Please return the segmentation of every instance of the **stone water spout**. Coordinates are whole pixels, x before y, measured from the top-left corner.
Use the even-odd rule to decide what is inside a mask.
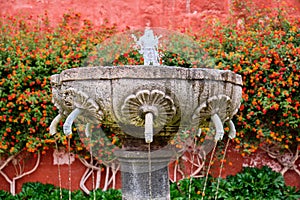
[[[57,125],[60,120],[64,120],[63,131],[67,135],[72,133],[72,123],[80,120],[85,126],[85,133],[87,137],[94,134],[90,127],[94,125],[102,124],[110,128],[120,139],[120,149],[114,152],[121,165],[122,179],[122,191],[124,200],[135,200],[158,199],[165,200],[170,199],[168,171],[168,164],[174,153],[173,149],[168,148],[170,141],[184,130],[192,127],[197,128],[212,127],[215,131],[214,140],[221,140],[224,135],[224,125],[228,125],[230,130],[229,137],[234,138],[236,133],[234,125],[231,120],[239,109],[242,93],[242,80],[241,76],[231,71],[202,68],[188,68],[164,66],[159,65],[156,48],[159,37],[154,36],[150,29],[146,29],[154,42],[152,46],[141,39],[135,38],[136,43],[140,44],[141,54],[146,52],[145,65],[137,66],[102,66],[84,67],[65,70],[61,73],[51,76],[53,99],[54,104],[59,110],[59,114],[53,121],[50,128],[50,133],[55,134]],[[149,157],[152,162],[149,166]],[[109,131],[104,134],[110,135]]]
[[[149,112],[147,114],[146,112],[145,119],[145,142],[147,143],[151,143],[153,140],[153,113]]]

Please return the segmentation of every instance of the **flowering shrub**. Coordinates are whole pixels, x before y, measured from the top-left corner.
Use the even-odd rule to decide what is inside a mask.
[[[214,34],[213,39],[209,40],[202,38],[202,45],[213,58],[215,63],[218,68],[231,70],[242,75],[243,79],[243,98],[240,110],[234,119],[238,132],[235,141],[237,144],[236,148],[243,148],[245,152],[254,152],[261,145],[274,145],[278,146],[282,149],[295,150],[300,141],[300,133],[299,129],[300,121],[300,92],[299,88],[300,70],[300,20],[290,16],[281,9],[255,9],[255,7],[249,7],[245,12],[251,11],[243,15],[234,16],[231,20],[237,23],[217,25],[214,29]]]
[[[192,65],[189,63],[183,58],[179,55],[178,54],[167,51],[163,51],[159,49],[160,59],[160,64],[168,66],[177,66],[189,68]],[[119,65],[142,65],[144,64],[144,60],[143,55],[140,54],[137,50],[133,50],[128,53],[126,53],[117,57],[113,62],[112,64],[116,66]]]
[[[299,115],[300,99],[299,81],[300,75],[300,40],[299,21],[285,14],[283,10],[253,9],[248,13],[241,15],[233,15],[231,22],[214,26],[212,35],[208,35],[199,31],[193,34],[199,43],[199,49],[203,47],[213,60],[216,66],[221,69],[230,69],[242,75],[244,84],[243,89],[243,101],[240,110],[234,119],[237,126],[236,148],[242,148],[247,152],[254,152],[261,144],[275,144],[285,149],[295,149],[300,141],[299,127],[300,121]],[[51,101],[51,87],[49,81],[50,74],[60,73],[63,69],[82,66],[88,55],[93,51],[95,46],[99,44],[106,38],[115,33],[115,28],[104,25],[100,27],[95,27],[88,21],[81,19],[80,14],[72,13],[64,15],[61,23],[55,28],[51,27],[46,13],[43,18],[39,19],[6,17],[1,20],[0,41],[0,124],[0,155],[12,155],[24,150],[34,153],[38,150],[45,151],[56,141],[63,145],[67,144],[68,138],[59,134],[55,137],[48,135],[48,128],[57,111]],[[144,61],[137,51],[132,51],[122,55],[115,60],[115,64],[123,64],[127,62],[131,64],[140,64]],[[163,58],[172,65],[178,63],[190,67],[184,58],[170,52],[165,52]],[[71,148],[75,151],[84,153],[83,143],[78,140],[78,136],[74,134]]]
[[[26,150],[30,152],[43,151],[48,149],[48,145],[55,142],[55,138],[51,136],[47,135],[49,126],[52,120],[57,113],[56,109],[51,102],[51,89],[49,78],[52,74],[59,73],[63,70],[68,68],[81,66],[82,62],[94,46],[110,35],[114,32],[114,27],[103,26],[99,29],[91,29],[92,25],[87,21],[83,21],[83,25],[79,26],[80,18],[80,14],[73,13],[65,15],[61,23],[57,28],[51,28],[46,14],[40,20],[43,24],[38,24],[39,20],[34,20],[30,18],[19,18],[7,17],[2,19],[0,33],[0,89],[0,124],[0,135],[1,139],[0,144],[0,157],[3,155],[13,155],[22,150]],[[66,137],[60,137],[57,141],[66,144]]]

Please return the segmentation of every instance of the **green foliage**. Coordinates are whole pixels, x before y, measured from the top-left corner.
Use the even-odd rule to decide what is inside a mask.
[[[179,55],[178,54],[167,51],[165,51],[159,50],[160,58],[160,62],[162,65],[171,66],[176,66],[188,68],[191,67],[191,64],[186,61],[187,60],[183,58]],[[130,53],[125,53],[116,58],[113,62],[113,65],[117,66],[118,65],[143,65],[144,62],[143,55],[142,55],[136,50],[132,51],[128,52]]]
[[[98,190],[97,189],[95,193],[91,195],[90,199],[92,200],[94,196],[93,196],[94,194],[97,198],[97,200],[100,196],[100,199],[106,200],[110,200],[112,199],[117,200],[121,200],[122,198],[122,194],[120,190],[110,189],[106,191]]]
[[[46,200],[61,200],[59,199],[68,200],[69,198],[69,190],[65,189],[62,189],[62,199],[61,197],[59,188],[54,186],[50,184],[43,184],[38,182],[34,183],[28,182],[29,183],[25,183],[22,187],[22,191],[18,194],[15,196],[13,196],[9,193],[2,190],[0,190],[0,197],[1,199],[10,200]],[[99,189],[95,191],[96,192],[91,191],[91,195],[87,195],[82,192],[81,190],[76,190],[71,192],[71,199],[78,200],[93,200],[95,195],[97,200],[120,200],[122,199],[121,192],[120,190],[108,189],[110,190],[104,191],[103,191]]]
[[[265,199],[284,200],[296,200],[300,198],[300,190],[297,191],[294,187],[286,186],[283,178],[281,174],[273,171],[267,167],[260,168],[244,168],[243,171],[234,176],[229,176],[225,179],[220,179],[220,184],[217,195],[217,199],[221,200],[224,199],[234,200],[238,199],[243,200],[261,200]],[[15,196],[10,195],[8,192],[0,191],[0,198],[8,200],[16,199],[39,200],[60,200],[60,190],[59,188],[49,184],[35,183],[27,183],[24,184],[20,193]],[[202,195],[205,178],[188,179],[184,179],[176,183],[172,183],[170,187],[171,200],[185,200],[190,199],[194,200],[201,199]],[[120,190],[110,189],[105,191],[99,190],[91,191],[90,195],[85,194],[79,190],[73,191],[71,194],[72,199],[77,200],[90,200],[94,199],[94,194],[98,200],[115,200],[122,199],[122,195]],[[209,176],[207,186],[205,192],[204,199],[215,199],[218,179]],[[62,199],[69,200],[69,191],[66,189],[62,189]]]
[[[35,20],[28,18],[21,18],[7,17],[2,19],[0,25],[0,114],[0,135],[1,139],[0,144],[0,156],[12,155],[24,150],[31,152],[35,152],[39,150],[44,151],[54,142],[54,138],[47,135],[49,125],[57,113],[56,109],[51,102],[51,95],[50,76],[63,70],[74,67],[79,67],[93,48],[99,43],[114,32],[114,27],[103,26],[100,30],[92,30],[90,22],[80,19],[80,14],[74,13],[64,15],[61,25],[54,28],[50,28],[48,22],[47,14],[40,19]],[[78,25],[80,21],[84,21],[83,26]],[[45,22],[42,26],[37,20]]]
[[[170,66],[177,66],[181,67],[190,68],[192,66],[191,63],[188,63],[185,58],[183,58],[179,55],[178,54],[166,51],[164,52],[162,52],[162,57],[161,57],[163,65]]]
[[[125,54],[121,55],[114,60],[112,64],[116,66],[121,65],[143,65],[144,61],[143,57],[137,50],[133,50],[128,53],[123,53]]]
[[[282,199],[296,200],[300,198],[300,191],[297,191],[294,187],[286,186],[284,182],[283,176],[279,173],[272,171],[269,167],[264,167],[260,169],[256,168],[244,168],[242,172],[234,176],[229,176],[225,179],[220,179],[220,183],[219,188],[217,194],[217,199],[228,199],[237,200],[235,199],[247,200],[258,199],[256,200],[271,199],[278,200]],[[184,179],[176,183],[171,184],[171,199],[182,200],[188,199],[190,194],[191,199],[198,199],[202,198],[204,182],[204,178],[199,179],[194,179],[191,181],[188,179]],[[205,192],[204,199],[215,199],[217,188],[217,179],[209,177],[207,186]],[[189,186],[192,190],[189,194]],[[192,183],[191,187],[190,186],[190,182]]]
[[[22,190],[17,196],[16,194],[16,199],[33,199],[40,200],[47,199],[50,195],[51,197],[51,193],[55,191],[55,187],[54,186],[49,184],[35,183],[28,182],[23,185]],[[37,196],[37,190],[39,194]]]
[[[9,192],[2,190],[0,190],[0,199],[9,199],[11,195]]]
[[[233,16],[231,20],[236,23],[221,24],[214,27],[215,32],[213,38],[208,40],[207,36],[203,36],[202,44],[209,54],[214,60],[216,66],[220,69],[228,69],[242,75],[243,81],[243,97],[241,108],[234,119],[238,131],[236,140],[237,148],[243,148],[246,153],[254,152],[258,148],[259,144],[276,145],[283,149],[289,149],[295,151],[300,141],[300,117],[299,113],[300,105],[300,41],[300,26],[299,21],[287,13],[280,7],[277,9],[263,9],[255,7],[248,7],[244,16]],[[237,0],[233,2],[238,7],[239,3],[244,3],[246,2]]]

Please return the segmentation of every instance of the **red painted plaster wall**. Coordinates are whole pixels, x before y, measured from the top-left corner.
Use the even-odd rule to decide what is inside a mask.
[[[116,0],[87,0],[89,1],[81,0],[0,0],[0,16],[7,15],[30,15],[34,17],[42,15],[47,12],[52,23],[57,23],[65,13],[72,12],[80,13],[84,19],[88,19],[97,25],[103,24],[107,19],[110,24],[116,24],[119,28],[132,27],[144,27],[146,23],[151,23],[151,26],[167,28],[184,27],[200,28],[204,20],[211,17],[216,17],[223,20],[229,13],[230,8],[233,4],[234,0],[200,0]],[[275,7],[279,4],[273,0],[255,0],[257,5]],[[287,4],[291,7],[295,8],[295,14],[299,14],[300,1],[296,0],[286,0]]]
[[[120,27],[132,26],[134,27],[145,26],[146,23],[150,22],[152,27],[153,26],[168,28],[186,26],[193,24],[197,25],[201,24],[201,20],[209,16],[216,16],[221,17],[228,14],[229,6],[228,1],[208,0],[201,1],[189,0],[116,0],[109,0],[105,1],[97,0],[90,0],[88,1],[78,0],[7,0],[2,0],[0,3],[0,15],[17,15],[21,13],[34,16],[42,15],[46,10],[49,17],[54,23],[61,19],[62,15],[70,11],[81,13],[83,17],[89,19],[96,24],[102,24],[107,19],[112,24],[116,24]]]
[[[226,157],[226,163],[224,163],[224,167],[222,173],[223,178],[229,175],[234,175],[242,170],[243,166],[259,167],[268,166],[278,171],[283,168],[279,163],[267,156],[266,152],[260,151],[249,156],[243,157],[232,147],[230,147],[227,152]],[[46,154],[41,156],[41,161],[36,171],[17,180],[16,183],[16,193],[20,192],[23,184],[27,182],[38,182],[51,184],[59,186],[59,173],[58,166],[53,164],[53,151],[49,150]],[[71,171],[71,189],[76,190],[80,189],[80,178],[84,175],[86,168],[77,158],[71,165],[71,169],[67,164],[60,165],[61,185],[64,188],[69,189],[69,168]],[[300,190],[300,176],[294,171],[289,170],[284,176],[287,185],[295,186]],[[24,162],[24,172],[31,170],[35,163],[37,158],[33,157],[32,154],[28,154],[22,162]],[[3,171],[11,179],[16,176],[16,171],[11,162]],[[212,167],[210,172],[213,176],[218,177],[219,173],[220,162],[217,159],[215,163]],[[9,183],[5,180],[3,176],[0,176],[0,190],[10,191]],[[121,188],[121,178],[119,172],[116,179],[116,188]],[[93,190],[93,185],[90,177],[85,184],[89,190]],[[100,188],[103,188],[105,179],[105,170],[101,174],[101,181]],[[173,180],[174,170],[174,166],[170,163],[169,172],[170,176]],[[182,169],[188,173],[192,166],[186,165]],[[298,171],[300,168],[300,160],[296,164],[298,167]],[[181,179],[181,176],[178,172],[177,178]],[[96,171],[93,175],[96,176]],[[192,168],[196,171],[195,167]]]
[[[42,155],[38,168],[34,172],[16,180],[16,193],[20,192],[24,183],[31,182],[40,182],[46,184],[52,184],[59,187],[61,183],[62,188],[70,189],[69,180],[69,169],[71,172],[71,190],[76,190],[80,189],[80,181],[85,172],[86,168],[79,160],[78,157],[69,167],[66,163],[59,166],[54,164],[53,150],[49,150],[46,154]],[[26,159],[24,159],[20,162],[14,162],[17,164],[14,166],[11,161],[3,170],[3,171],[11,180],[20,174],[20,168],[25,173],[31,170],[34,166],[37,160],[37,156],[32,156],[32,154],[27,154],[22,157]],[[0,190],[10,191],[10,184],[5,180],[4,176],[0,176]],[[89,178],[85,184],[88,189],[91,190],[93,189],[92,178]],[[120,175],[118,172],[117,179],[119,180],[116,184],[116,188],[121,188]],[[103,188],[105,179],[102,177],[100,187]],[[101,176],[105,177],[104,170]],[[96,176],[96,171],[93,175]]]
[[[26,15],[34,17],[42,16],[47,12],[50,22],[55,25],[62,18],[63,14],[70,12],[80,13],[82,18],[91,20],[94,24],[99,25],[103,24],[107,19],[110,24],[116,24],[121,30],[127,26],[132,27],[143,27],[149,22],[151,26],[171,29],[181,27],[193,28],[196,29],[201,28],[203,21],[211,17],[216,17],[223,20],[228,14],[233,2],[232,0],[226,0],[222,1],[218,0],[155,0],[82,0],[0,0],[0,16],[17,15]],[[17,191],[19,191],[23,183],[35,181],[59,185],[57,165],[53,166],[52,153],[50,150],[47,154],[42,157],[41,164],[35,172],[17,181]],[[225,165],[226,171],[222,174],[227,175],[234,174],[240,171],[243,165],[251,163],[251,158],[243,158],[232,150],[228,154],[228,163],[233,163],[233,165]],[[84,172],[85,168],[77,159],[72,165],[72,189],[79,189],[79,179]],[[289,185],[294,185],[300,188],[300,177],[293,172],[289,172],[285,175],[286,181]],[[68,166],[64,164],[61,168],[63,184],[63,188],[68,188]],[[300,4],[300,0],[285,0],[290,7],[295,8],[294,14],[299,16]],[[278,5],[272,0],[254,0],[255,3],[261,6],[275,7]],[[0,189],[9,190],[9,185],[1,175],[0,178]],[[3,171],[12,177],[15,172],[13,166],[9,166]],[[261,154],[264,161],[260,164],[272,162],[265,154]],[[35,162],[33,158],[29,163]],[[26,167],[31,168],[30,163]]]

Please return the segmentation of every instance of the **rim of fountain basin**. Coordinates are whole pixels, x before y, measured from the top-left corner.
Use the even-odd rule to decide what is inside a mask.
[[[173,79],[196,80],[201,80],[220,81],[233,83],[233,84],[242,86],[242,76],[233,72],[229,70],[224,70],[208,68],[188,68],[169,66],[154,66],[134,65],[136,66],[128,65],[123,66],[101,66],[87,67],[73,68],[62,71],[60,75],[59,81],[61,82],[65,81],[82,80],[97,80],[129,78],[136,79]],[[142,70],[145,73],[141,73]],[[172,70],[172,73],[169,71]]]

